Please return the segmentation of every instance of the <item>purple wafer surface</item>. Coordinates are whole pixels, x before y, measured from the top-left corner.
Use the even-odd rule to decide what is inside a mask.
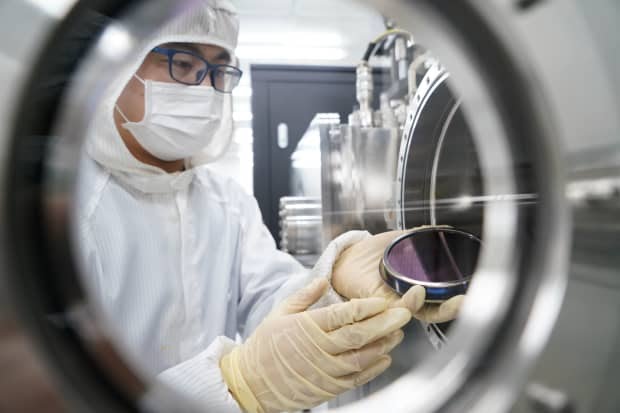
[[[474,271],[479,251],[479,242],[459,233],[452,233],[441,231],[426,231],[428,232],[415,233],[394,245],[387,256],[387,262],[392,269],[413,281],[432,282],[454,282],[471,276]]]

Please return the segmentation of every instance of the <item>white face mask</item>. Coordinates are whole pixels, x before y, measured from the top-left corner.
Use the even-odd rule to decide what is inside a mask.
[[[222,94],[217,92],[210,86],[192,86],[148,80],[145,81],[136,75],[133,75],[145,86],[145,114],[143,120],[139,122],[130,122],[117,105],[116,108],[126,122],[122,126],[131,132],[140,145],[150,153],[160,159],[166,161],[173,161],[191,157],[207,146],[211,141],[220,127],[224,103]]]

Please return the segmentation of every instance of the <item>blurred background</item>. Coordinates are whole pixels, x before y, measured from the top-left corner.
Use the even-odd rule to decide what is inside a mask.
[[[258,2],[249,0],[236,0],[232,1],[238,9],[241,22],[239,45],[237,52],[244,75],[241,83],[234,93],[235,123],[235,133],[232,145],[225,158],[213,165],[214,168],[235,178],[249,193],[253,193],[253,169],[252,92],[252,65],[326,66],[356,67],[367,47],[368,39],[372,39],[385,30],[383,18],[377,11],[349,0],[338,1],[320,0],[270,0]],[[292,141],[298,141],[301,137],[293,137]]]

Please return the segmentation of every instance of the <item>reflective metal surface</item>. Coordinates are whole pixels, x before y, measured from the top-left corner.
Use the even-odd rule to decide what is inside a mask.
[[[423,225],[450,225],[467,231],[478,236],[482,235],[484,196],[480,166],[470,129],[459,108],[460,104],[448,85],[449,73],[436,62],[431,62],[412,102],[400,150],[398,171],[396,201],[399,228],[413,228]]]
[[[291,156],[291,183],[290,190],[292,196],[298,196],[313,197],[321,199],[322,190],[321,172],[321,134],[328,125],[339,122],[340,118],[339,114],[317,114],[312,120]]]
[[[280,246],[283,251],[291,254],[304,265],[310,268],[315,264],[322,250],[322,219],[321,202],[319,198],[305,197],[284,197],[280,199]]]
[[[364,128],[354,125],[340,125],[321,129],[322,154],[323,176],[323,206],[325,239],[332,239],[346,230],[365,229],[372,233],[387,231],[386,210],[392,197],[392,185],[395,181],[397,160],[400,137],[398,128]]]
[[[343,127],[321,126],[323,154],[340,153],[349,158],[326,158],[321,166],[330,165],[341,175],[322,178],[335,198],[321,200],[328,228],[363,227],[377,232],[389,227],[390,218],[399,219],[401,227],[447,219],[480,235],[485,243],[478,271],[462,313],[444,350],[421,360],[419,365],[389,386],[340,411],[430,412],[435,411],[551,411],[616,412],[620,406],[617,392],[620,333],[620,263],[617,252],[620,241],[620,61],[618,28],[620,5],[614,2],[472,0],[460,1],[366,1],[410,31],[450,73],[449,90],[440,102],[445,128],[429,148],[422,147],[422,164],[415,162],[414,126],[404,138],[407,156],[396,169],[400,135]],[[13,307],[9,314],[35,342],[61,383],[65,398],[83,411],[134,411],[139,406],[164,411],[191,409],[190,403],[139,374],[114,346],[114,338],[107,335],[93,306],[86,300],[74,267],[67,223],[77,155],[88,120],[106,82],[135,43],[187,2],[150,1],[135,15],[123,15],[127,1],[83,2],[70,15],[53,18],[23,2],[7,2],[0,5],[0,22],[25,21],[22,48],[12,48],[13,42],[1,43],[1,68],[10,81],[4,83],[0,148],[2,156],[2,289]],[[67,66],[56,66],[56,51],[68,43],[70,28],[81,25],[80,17],[98,7],[111,16],[127,16],[108,30],[88,60],[83,52]],[[47,90],[40,83],[57,77],[73,81]],[[407,213],[422,202],[423,217]],[[406,183],[394,186],[399,172]],[[387,209],[385,199],[395,201]]]

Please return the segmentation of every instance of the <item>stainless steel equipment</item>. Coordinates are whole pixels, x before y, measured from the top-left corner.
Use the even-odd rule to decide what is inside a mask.
[[[280,248],[284,251],[290,253],[304,265],[310,267],[314,265],[324,247],[323,224],[324,217],[322,211],[322,187],[321,138],[322,132],[332,124],[339,122],[339,114],[318,114],[312,121],[291,156],[291,196],[280,198]]]
[[[361,68],[359,121],[325,129],[337,131],[324,142],[348,148],[344,162],[336,149],[329,158],[344,175],[326,180],[337,196],[321,210],[333,220],[370,228],[382,225],[460,219],[485,240],[479,267],[462,313],[443,351],[422,357],[415,346],[408,346],[405,356],[420,362],[390,386],[340,411],[447,412],[557,411],[616,412],[620,406],[617,388],[620,354],[620,262],[617,250],[620,243],[620,35],[620,4],[606,0],[575,1],[366,1],[415,35],[415,42],[423,45],[442,66],[416,86],[409,82],[409,95],[421,103],[403,100],[393,106],[394,120],[406,112],[408,124],[392,152],[370,153],[355,144],[373,137],[362,129],[392,128],[367,115],[368,70]],[[0,42],[4,78],[1,103],[0,152],[3,158],[1,215],[3,319],[12,319],[33,342],[60,383],[64,398],[78,411],[134,411],[138,405],[151,411],[201,410],[175,393],[136,372],[104,328],[96,310],[83,291],[72,256],[69,226],[72,182],[84,131],[103,87],[139,38],[192,1],[75,1],[76,9],[48,15],[33,2],[10,0],[0,4],[0,28],[11,33]],[[95,10],[113,18],[91,56],[81,49],[69,60],[61,51],[71,49],[75,27],[83,27],[85,15]],[[424,174],[418,175],[416,135],[434,101],[448,106],[447,116],[423,153]],[[369,154],[387,164],[380,186],[369,187],[359,164],[372,162]],[[373,188],[386,193],[390,208],[365,193]],[[387,146],[393,148],[391,132],[377,133]],[[376,215],[377,209],[395,212],[387,218]],[[422,204],[422,217],[407,212]],[[401,42],[397,59],[401,68],[404,55]],[[416,190],[415,178],[430,185]],[[404,148],[407,159],[399,159],[398,149]],[[409,55],[410,66],[422,60]]]
[[[322,191],[324,232],[324,242],[348,230],[365,229],[375,234],[394,227],[391,204],[398,160],[398,151],[407,108],[405,101],[414,90],[416,73],[420,52],[416,50],[410,34],[404,31],[391,29],[372,42],[357,70],[356,90],[358,109],[352,112],[346,125],[335,120],[320,130]],[[370,58],[379,48],[391,58],[391,70],[383,76],[389,77],[391,86],[380,92],[378,110],[373,101],[374,84]]]
[[[322,172],[322,192],[324,223],[324,239],[332,239],[346,230],[365,229],[374,234],[388,230],[385,214],[393,195],[392,187],[395,179],[400,133],[399,128],[387,128],[380,127],[364,128],[357,125],[333,125],[328,129],[324,129],[321,136],[322,156],[321,162]]]
[[[484,197],[482,173],[470,129],[460,109],[460,102],[448,86],[449,74],[438,62],[428,61],[429,68],[411,100],[409,115],[400,149],[396,195],[397,227],[402,228],[412,228],[423,225],[450,225],[467,231],[478,236],[482,235]]]
[[[292,189],[297,196],[320,196],[322,203],[323,245],[346,231],[364,229],[376,234],[391,229],[412,228],[429,224],[451,225],[481,236],[482,224],[482,179],[472,138],[458,109],[459,103],[446,85],[448,74],[425,50],[411,42],[412,35],[393,28],[380,37],[384,43],[371,42],[367,55],[357,69],[357,96],[359,108],[349,116],[349,124],[341,124],[339,115],[327,114],[316,115],[292,156]],[[376,111],[373,103],[373,75],[368,61],[370,52],[378,49],[380,44],[393,61],[387,88],[381,92],[380,106]],[[440,326],[423,326],[432,343],[440,345],[445,338]],[[321,191],[316,193],[319,180]],[[476,214],[466,213],[469,208]],[[312,162],[299,162],[310,158]]]
[[[318,258],[322,250],[322,225],[321,206],[319,198],[305,197],[283,197],[280,201],[280,226],[281,230],[280,235],[280,247],[283,251],[291,254],[299,261],[306,266],[312,267]]]

